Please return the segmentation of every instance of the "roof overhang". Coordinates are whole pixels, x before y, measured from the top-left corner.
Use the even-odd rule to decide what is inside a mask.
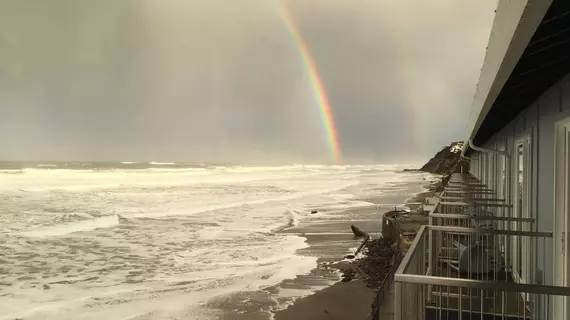
[[[469,141],[475,139],[477,134],[508,80],[552,3],[552,0],[499,0],[498,3],[486,53],[478,84],[475,93],[468,123],[467,136],[464,142],[463,155],[470,150]]]

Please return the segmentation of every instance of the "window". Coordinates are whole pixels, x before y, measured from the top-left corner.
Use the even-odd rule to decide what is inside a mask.
[[[523,215],[524,183],[524,148],[522,144],[517,146],[517,173],[516,177],[517,181],[516,185],[517,199],[516,211],[515,216],[522,219]],[[516,258],[515,265],[518,275],[522,275],[522,245],[519,243],[516,248]],[[517,230],[522,231],[520,227],[521,224],[519,222]]]
[[[501,174],[501,189],[500,194],[501,198],[506,199],[507,197],[507,186],[506,181],[507,183],[506,169],[508,164],[507,163],[507,157],[503,157],[502,163]]]
[[[554,165],[555,170],[554,203],[555,212],[553,229],[554,231],[554,244],[553,248],[554,266],[554,284],[558,286],[570,286],[570,273],[568,253],[568,249],[569,245],[568,236],[570,228],[570,125],[570,118],[566,120],[556,125],[555,130],[555,142]],[[554,303],[554,313],[561,319],[570,319],[570,299],[567,297],[556,297]]]
[[[498,175],[499,179],[498,183],[497,192],[498,198],[505,199],[505,204],[508,204],[507,197],[508,199],[507,192],[507,179],[506,170],[508,166],[507,156],[500,156],[498,160]],[[503,217],[507,216],[508,210],[507,208],[498,208],[498,215]],[[500,238],[501,251],[504,252],[505,248],[505,240],[502,236]],[[506,229],[506,222],[500,220],[499,225],[499,229]],[[502,148],[503,152],[506,148]]]
[[[514,207],[513,216],[516,218],[530,218],[530,184],[531,160],[531,146],[530,135],[527,135],[516,143],[513,158],[514,162],[513,171],[513,179]],[[514,278],[523,283],[529,283],[531,274],[531,258],[530,241],[528,237],[512,236],[512,269]],[[518,231],[530,231],[528,223],[513,222],[512,229]]]

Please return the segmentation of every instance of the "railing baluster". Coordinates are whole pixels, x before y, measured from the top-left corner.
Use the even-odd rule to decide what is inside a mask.
[[[486,314],[494,314],[496,318],[511,319],[551,319],[550,296],[556,294],[570,297],[570,288],[531,284],[541,279],[532,272],[534,264],[523,267],[521,274],[528,284],[518,284],[509,279],[508,271],[515,270],[512,259],[513,243],[519,243],[525,248],[520,255],[523,261],[537,257],[535,253],[527,251],[536,249],[542,240],[542,256],[544,260],[547,249],[547,240],[552,242],[552,232],[536,232],[527,223],[532,224],[534,220],[511,217],[510,208],[501,208],[494,210],[497,216],[489,216],[492,212],[479,212],[480,216],[469,216],[463,204],[446,204],[440,202],[430,214],[430,225],[422,227],[414,240],[396,273],[395,278],[399,290],[405,289],[408,300],[401,293],[395,297],[406,301],[395,302],[400,316],[395,319],[425,319],[426,308],[432,310],[438,319],[471,319],[474,314],[477,318],[486,319]],[[467,245],[478,244],[472,251],[467,250],[463,263],[460,254],[461,250],[455,249],[454,243],[467,241]],[[441,262],[440,257],[453,260],[454,251],[460,261],[459,272],[452,271],[450,262]],[[468,228],[472,222],[479,225],[478,221],[492,222],[476,228]],[[471,279],[463,279],[460,274],[463,269]],[[515,229],[503,230],[509,225]],[[463,298],[466,292],[469,303]],[[487,207],[478,205],[473,208]],[[458,315],[453,317],[451,311]],[[467,266],[460,265],[466,262]]]

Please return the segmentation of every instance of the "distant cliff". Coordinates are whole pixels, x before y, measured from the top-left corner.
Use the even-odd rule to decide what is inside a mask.
[[[428,172],[436,174],[448,175],[454,172],[459,172],[462,165],[464,166],[464,171],[467,172],[468,170],[468,163],[465,161],[461,161],[461,153],[463,146],[463,142],[462,141],[458,142],[452,142],[450,146],[445,147],[441,150],[423,166],[420,169],[420,171]]]

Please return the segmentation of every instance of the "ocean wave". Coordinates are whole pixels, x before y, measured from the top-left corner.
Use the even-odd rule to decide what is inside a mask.
[[[42,168],[34,167],[36,168],[26,168],[22,169],[24,173],[29,174],[34,174],[39,175],[48,176],[60,175],[68,173],[73,173],[75,170],[70,169],[66,168],[50,169]]]
[[[271,230],[271,233],[275,233],[290,229],[295,227],[299,225],[299,221],[300,217],[299,218],[300,211],[298,210],[289,209],[284,212],[285,222],[280,224],[280,225]]]
[[[297,210],[288,210],[287,217],[288,215],[288,222],[286,226],[286,228],[291,228],[295,227],[299,225],[299,211]]]
[[[266,198],[260,198],[252,200],[239,201],[221,204],[214,204],[206,206],[174,212],[166,212],[156,213],[151,217],[164,217],[182,215],[193,215],[199,213],[228,209],[245,206],[265,204],[271,202],[293,200],[308,196],[328,193],[344,189],[350,186],[354,186],[360,182],[356,180],[348,180],[326,188],[314,189],[298,192],[294,192],[283,195],[279,195]],[[133,217],[148,217],[148,214],[134,214]]]
[[[248,173],[253,172],[261,172],[265,171],[269,172],[274,171],[286,171],[294,169],[302,169],[305,167],[301,165],[292,165],[290,166],[237,166],[227,167],[224,169],[228,172]]]
[[[59,166],[56,164],[38,164],[37,167],[44,168],[55,168]]]
[[[166,173],[170,172],[175,173],[181,173],[198,172],[202,172],[211,171],[211,169],[200,167],[192,167],[190,168],[151,168],[143,170],[140,171],[143,172],[149,172]]]
[[[10,169],[8,170],[0,170],[0,174],[23,174],[24,172],[24,170],[20,169]]]
[[[18,318],[47,318],[57,309],[57,318],[67,320],[81,318],[133,319],[137,316],[156,319],[194,316],[204,310],[210,310],[214,299],[223,300],[224,306],[233,305],[228,296],[238,292],[245,297],[256,295],[250,306],[264,311],[274,305],[277,310],[299,296],[307,295],[317,290],[314,282],[296,284],[293,279],[299,275],[307,275],[317,266],[316,259],[303,236],[274,232],[302,225],[308,220],[317,224],[314,235],[327,236],[328,224],[338,221],[358,221],[358,217],[332,213],[347,207],[361,205],[362,187],[381,186],[398,175],[379,168],[377,174],[362,173],[370,167],[291,166],[287,167],[210,167],[190,164],[149,168],[149,163],[124,164],[118,169],[91,171],[94,166],[116,167],[122,164],[91,164],[84,170],[27,168],[25,174],[1,177],[2,208],[1,223],[10,227],[0,229],[0,239],[6,247],[6,274],[8,301],[3,317]],[[41,193],[17,191],[20,189],[45,190]],[[276,298],[276,303],[264,303],[268,296]],[[369,189],[365,193],[380,194],[381,190]],[[30,269],[28,265],[42,263],[41,267]],[[228,168],[236,168],[243,172],[226,172]],[[50,290],[42,290],[42,283],[49,284]],[[346,249],[357,245],[353,242],[346,244]],[[18,279],[24,272],[30,279]],[[317,209],[319,214],[310,214],[311,209]],[[326,278],[323,287],[329,283],[332,278]],[[111,187],[105,190],[95,189],[102,186]]]
[[[49,226],[23,232],[20,233],[20,235],[29,237],[38,238],[53,237],[62,236],[77,232],[81,232],[92,231],[101,228],[108,228],[119,224],[119,217],[116,215],[111,215],[92,219],[66,223]]]

